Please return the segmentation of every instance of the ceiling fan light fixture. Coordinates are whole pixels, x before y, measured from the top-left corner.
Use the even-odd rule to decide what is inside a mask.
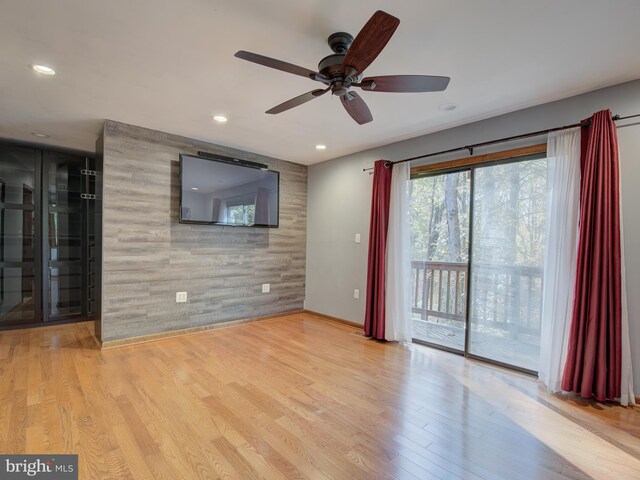
[[[327,146],[323,144],[317,144],[315,147],[315,149],[320,151],[328,149],[327,148]]]
[[[229,120],[228,119],[226,116],[222,115],[214,115],[213,117],[214,121],[218,122],[219,123],[225,123]]]

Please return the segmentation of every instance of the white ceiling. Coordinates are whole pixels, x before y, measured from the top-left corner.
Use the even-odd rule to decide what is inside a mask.
[[[637,49],[640,44],[640,0],[405,0],[396,2],[364,0],[0,0],[0,137],[43,142],[30,134],[39,131],[51,135],[44,143],[92,151],[102,121],[107,118],[225,145],[305,164],[312,163],[607,86],[640,77]],[[446,75],[453,78],[447,91],[438,93],[408,94],[361,92],[372,112],[375,121],[360,127],[346,114],[338,100],[327,95],[280,115],[267,115],[262,112],[290,98],[316,88],[321,84],[234,58],[235,50],[244,49],[314,69],[321,58],[331,53],[325,39],[333,32],[346,31],[355,35],[377,8],[401,18],[400,26],[382,54],[366,71],[367,75],[412,74]],[[29,64],[51,65],[59,74],[45,78],[29,69]],[[210,118],[217,113],[227,114],[230,122],[220,126]],[[444,103],[457,103],[457,110],[445,113],[437,108]],[[313,149],[316,143],[328,144],[324,153]]]

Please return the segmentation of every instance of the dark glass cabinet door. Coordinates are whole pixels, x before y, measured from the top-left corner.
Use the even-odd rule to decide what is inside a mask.
[[[39,239],[39,221],[37,205],[40,199],[40,163],[35,150],[17,147],[1,147],[0,152],[0,327],[33,323],[41,320],[41,299],[37,277],[40,272],[40,257],[38,249]]]
[[[47,214],[46,237],[44,248],[44,257],[46,261],[45,281],[49,285],[45,292],[48,309],[48,320],[53,321],[84,314],[84,297],[85,273],[83,266],[85,262],[84,221],[87,215],[87,202],[82,197],[85,177],[82,173],[85,167],[85,158],[54,152],[44,152],[45,188],[47,195],[45,210]]]
[[[90,170],[95,160],[75,155],[13,145],[0,144],[0,328],[12,328],[49,322],[89,319],[95,315],[96,304],[97,259],[95,209],[95,171]]]

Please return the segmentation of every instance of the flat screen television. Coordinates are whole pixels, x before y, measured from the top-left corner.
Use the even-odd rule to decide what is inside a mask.
[[[181,186],[179,223],[202,224],[211,224],[229,226],[271,227],[276,228],[279,224],[279,172],[271,170],[254,163],[220,156],[205,157],[185,154],[180,154],[180,182]]]

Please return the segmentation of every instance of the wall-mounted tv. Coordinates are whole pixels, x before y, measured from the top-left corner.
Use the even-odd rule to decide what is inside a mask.
[[[230,226],[279,227],[279,172],[268,169],[263,165],[231,158],[206,154],[208,157],[180,154],[180,177],[181,189],[179,223],[208,224]]]

